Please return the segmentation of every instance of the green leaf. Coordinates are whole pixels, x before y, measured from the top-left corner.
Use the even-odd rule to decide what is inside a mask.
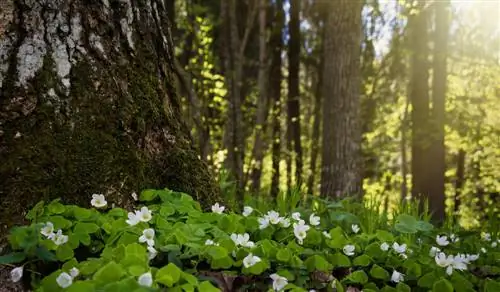
[[[434,227],[431,223],[423,221],[421,221],[421,220],[417,222],[416,227],[419,231],[428,232],[433,230],[434,228]]]
[[[198,291],[209,292],[220,292],[221,290],[215,287],[208,281],[203,281],[205,282],[201,282],[198,286]]]
[[[77,222],[72,230],[76,233],[77,233],[89,234],[97,232],[100,228],[99,226],[93,223],[79,222]]]
[[[72,248],[69,245],[65,244],[63,245],[58,246],[56,252],[56,256],[59,261],[65,261],[73,258],[74,257],[74,253]]]
[[[278,261],[285,262],[285,263],[289,261],[290,261],[291,257],[291,252],[286,248],[282,248],[284,249],[280,249],[276,254],[276,257]]]
[[[79,207],[76,207],[75,209],[74,207],[73,214],[76,220],[82,221],[86,220],[90,218],[92,214],[91,210]]]
[[[325,258],[318,255],[313,255],[304,261],[304,263],[307,268],[309,272],[318,271],[329,272],[332,268],[332,266]]]
[[[370,271],[370,275],[374,278],[384,280],[388,280],[390,276],[389,277],[389,272],[388,272],[383,268],[378,265],[374,264]]]
[[[55,230],[60,229],[66,229],[72,226],[73,223],[69,220],[65,219],[65,218],[59,215],[54,215],[56,216],[51,216],[47,218],[47,221],[49,221],[53,223],[54,227]]]
[[[35,251],[35,255],[40,259],[44,261],[56,261],[57,259],[56,255],[52,252],[48,250],[45,246],[39,246]]]
[[[485,292],[495,292],[500,291],[500,282],[492,280],[493,279],[487,279],[485,283]]]
[[[249,272],[248,273],[255,275],[259,275],[263,273],[269,266],[269,265],[266,260],[262,260],[262,261],[257,263],[254,265],[248,268],[243,267],[243,272],[245,273]]]
[[[175,209],[172,207],[167,205],[160,207],[160,212],[159,212],[162,217],[167,217],[171,215],[175,214]]]
[[[467,279],[459,273],[453,273],[450,280],[453,285],[454,288],[455,286],[456,291],[461,292],[474,291],[474,285]]]
[[[127,215],[127,211],[122,208],[112,208],[108,213],[109,216],[116,217],[126,217]]]
[[[90,292],[95,291],[95,286],[91,283],[87,281],[76,281],[69,287],[64,291],[71,292]]]
[[[101,268],[94,274],[93,279],[94,280],[100,284],[117,282],[117,281],[121,279],[124,274],[125,276],[125,272],[121,265],[120,265],[113,261],[112,261],[107,264]]]
[[[129,274],[133,275],[133,276],[137,277],[143,274],[147,271],[147,268],[145,266],[137,265],[131,265],[133,266],[129,266],[127,270],[128,270]]]
[[[158,196],[158,192],[156,190],[150,189],[146,189],[141,192],[139,200],[142,201],[152,201]]]
[[[45,202],[43,200],[39,202],[25,215],[26,219],[36,222],[38,218],[42,216],[44,212],[44,204]]]
[[[349,258],[343,254],[339,253],[335,253],[337,254],[329,255],[328,258],[331,264],[333,264],[334,267],[349,267],[351,266],[351,262]]]
[[[395,292],[398,291],[394,288],[390,286],[386,286],[388,285],[385,286],[379,291],[384,292]]]
[[[429,272],[423,276],[418,280],[417,285],[420,287],[427,288],[431,288],[438,279],[434,272]]]
[[[417,278],[421,276],[422,272],[421,266],[414,260],[408,259],[403,263],[403,267],[406,268],[406,273],[404,273],[408,276]]]
[[[394,241],[394,237],[393,234],[385,230],[377,230],[376,232],[376,236],[380,241],[385,242],[392,242]]]
[[[164,267],[159,270],[158,271],[156,275],[156,281],[167,286],[167,287],[171,287],[179,281],[182,271],[175,265],[171,263],[168,264],[168,265]]]
[[[367,255],[363,254],[363,255],[356,257],[353,261],[353,265],[356,266],[360,266],[365,267],[369,265],[372,261],[372,259]]]
[[[225,247],[217,246],[209,246],[206,251],[207,254],[211,259],[216,260],[221,259],[227,257],[228,253],[227,249],[223,248]]]
[[[188,283],[193,285],[197,285],[198,283],[198,279],[194,276],[188,273],[182,271],[181,278]]]
[[[234,262],[230,257],[226,255],[224,258],[216,259],[212,260],[210,263],[212,268],[215,269],[227,269],[233,266]]]
[[[364,271],[360,270],[359,270],[350,274],[347,278],[350,281],[354,283],[364,284],[368,282],[368,277]]]
[[[397,292],[411,292],[411,287],[406,284],[401,282],[397,284],[396,288]]]
[[[408,225],[400,223],[396,223],[395,226],[396,231],[397,231],[404,234],[412,234],[417,233],[418,230],[417,230],[415,226]]]
[[[48,206],[47,204],[47,209],[50,215],[51,214],[61,214],[65,212],[66,211],[66,207],[57,200],[53,200]]]
[[[25,260],[26,256],[25,253],[21,252],[13,252],[6,255],[0,256],[0,265],[6,264],[10,264],[19,263]]]
[[[434,292],[452,292],[454,291],[453,286],[449,281],[443,278],[434,283],[432,290]]]
[[[79,266],[80,274],[86,276],[94,274],[97,269],[103,264],[101,259],[91,259],[80,263]]]

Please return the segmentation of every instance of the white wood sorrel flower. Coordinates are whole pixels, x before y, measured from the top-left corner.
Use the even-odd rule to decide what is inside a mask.
[[[245,206],[242,214],[245,218],[246,217],[250,216],[253,211],[253,208],[249,206]]]
[[[381,250],[384,251],[388,251],[390,247],[388,243],[384,242],[380,245]]]
[[[153,283],[152,275],[150,271],[139,276],[138,280],[138,284],[141,286],[147,287],[151,287]]]
[[[356,224],[352,224],[351,227],[352,231],[357,234],[360,230],[360,227]]]
[[[326,231],[323,231],[322,233],[326,238],[331,239],[331,235]]]
[[[260,258],[257,256],[255,256],[251,253],[250,252],[243,260],[243,264],[246,268],[250,268],[251,267],[259,262],[261,262],[261,258]]]
[[[73,281],[73,279],[70,274],[64,272],[60,274],[56,279],[57,284],[62,288],[66,288],[72,285]]]
[[[436,238],[436,243],[440,246],[446,246],[450,243],[449,242],[447,238],[447,236],[441,236],[437,235]]]
[[[145,242],[150,246],[154,246],[154,239],[155,233],[154,229],[150,228],[146,228],[148,229],[143,230],[143,234],[139,237],[139,242],[143,243]]]
[[[299,212],[296,212],[292,213],[291,217],[295,220],[297,221],[301,220],[301,214]]]
[[[315,226],[321,225],[320,224],[320,218],[319,216],[315,216],[315,215],[316,214],[312,213],[309,218],[309,221],[310,225]]]
[[[287,278],[281,276],[275,273],[273,274],[271,274],[270,277],[273,281],[272,285],[274,290],[276,291],[280,291],[284,289],[284,288],[288,283],[288,282]]]
[[[267,228],[269,225],[269,219],[266,217],[260,217],[262,218],[258,218],[259,225],[259,229],[262,229],[260,230]]]
[[[46,222],[41,229],[40,233],[45,236],[49,239],[52,239],[55,234],[54,231],[54,226],[52,222]]]
[[[68,236],[62,234],[62,230],[60,228],[54,235],[52,238],[52,241],[57,245],[61,245],[67,242],[68,240]]]
[[[145,222],[147,222],[151,220],[152,218],[152,212],[145,206],[143,207],[142,207],[140,211],[136,213],[140,221]]]
[[[222,214],[224,212],[225,208],[226,207],[218,204],[220,203],[215,203],[211,208],[211,209],[213,213]]]
[[[105,200],[105,196],[101,194],[93,194],[92,196],[91,205],[97,208],[101,208],[106,206],[107,205],[107,201]]]
[[[346,245],[343,247],[343,251],[345,255],[349,256],[353,256],[355,254],[354,250],[355,252],[355,246],[353,245]]]
[[[304,221],[300,220],[299,223],[294,223],[293,226],[294,230],[294,234],[297,239],[299,244],[303,244],[303,240],[306,238],[307,234],[307,232],[310,228],[310,226],[306,225]]]
[[[129,212],[128,215],[128,219],[126,221],[127,224],[131,226],[133,226],[137,225],[140,221],[139,215],[139,211],[135,211],[135,213],[133,212]]]
[[[266,216],[271,224],[275,225],[280,223],[281,219],[281,218],[278,212],[272,210],[268,212]]]
[[[73,267],[70,271],[69,275],[70,273],[70,275],[73,279],[77,277],[79,274],[79,270],[75,267]]]
[[[148,253],[148,259],[151,260],[155,258],[158,253],[156,249],[152,246],[147,245],[149,246],[147,247]]]
[[[391,281],[397,283],[402,282],[404,281],[404,277],[405,275],[395,270],[394,270],[392,275],[391,277]]]
[[[241,246],[251,248],[255,246],[254,242],[250,241],[250,237],[248,233],[240,234],[236,234],[232,233],[230,237],[232,239],[236,246]]]
[[[10,273],[12,282],[16,282],[20,281],[23,275],[23,266],[21,266],[13,269]]]
[[[402,244],[400,245],[396,242],[394,242],[392,248],[393,246],[393,249],[396,253],[403,254],[406,252],[407,245],[406,244]]]

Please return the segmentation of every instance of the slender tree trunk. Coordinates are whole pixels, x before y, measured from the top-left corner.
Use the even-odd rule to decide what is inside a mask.
[[[284,25],[284,21],[283,0],[277,0],[275,6],[275,25],[273,26],[270,43],[271,54],[270,77],[269,96],[272,101],[272,165],[271,196],[275,199],[279,192],[280,177],[281,129],[280,116],[281,118],[281,93],[282,71],[282,60],[281,56],[283,48],[282,32]]]
[[[322,103],[321,99],[322,95],[321,93],[323,84],[323,57],[321,57],[318,65],[317,72],[318,70],[317,76],[318,76],[316,85],[314,105],[312,137],[311,150],[311,174],[308,179],[307,186],[309,193],[313,193],[314,188],[314,184],[316,176],[317,166],[317,162],[319,151],[321,114]]]
[[[445,173],[446,169],[445,160],[445,146],[444,142],[445,136],[444,128],[445,118],[445,102],[447,82],[447,63],[449,24],[449,2],[445,0],[434,2],[435,20],[433,66],[432,100],[431,131],[431,143],[429,156],[432,163],[432,167],[428,168],[429,174],[427,183],[429,190],[429,205],[434,221],[441,222],[445,219]]]
[[[406,102],[403,117],[401,123],[401,143],[400,147],[401,155],[401,173],[402,177],[401,190],[401,199],[404,200],[407,198],[408,192],[408,185],[407,181],[408,171],[407,143],[408,118],[409,106],[409,98],[406,98]]]
[[[360,64],[361,42],[361,17],[362,1],[339,0],[329,2],[330,12],[327,17],[324,45],[324,55],[323,108],[323,130],[321,184],[321,196],[361,195],[361,180],[360,157],[361,133],[359,117],[360,104],[361,71]]]
[[[289,148],[290,154],[293,152],[295,159],[295,184],[301,185],[303,164],[302,159],[302,153],[300,124],[300,103],[299,78],[300,56],[300,22],[299,18],[300,10],[300,0],[291,0],[289,29],[290,33],[289,48],[288,54],[289,62],[288,89],[288,124]]]
[[[260,191],[260,186],[262,170],[262,164],[264,153],[264,141],[263,137],[265,132],[264,128],[267,118],[269,110],[267,94],[268,81],[268,61],[267,57],[266,16],[267,7],[266,0],[260,0],[259,15],[259,66],[258,81],[259,97],[257,107],[254,145],[252,154],[251,189],[254,193]]]
[[[455,212],[459,212],[461,201],[462,191],[465,180],[465,166],[466,152],[462,149],[460,149],[457,156],[457,168],[456,172],[455,191],[454,206],[454,210]]]
[[[417,5],[418,12],[409,19],[410,39],[413,49],[411,53],[411,70],[409,94],[412,106],[411,118],[412,122],[412,142],[411,151],[412,161],[411,165],[412,181],[412,197],[421,199],[427,198],[428,194],[427,187],[427,174],[429,169],[428,156],[428,140],[429,98],[429,87],[428,83],[429,75],[428,56],[429,54],[427,29],[428,13],[427,8],[424,8],[426,1],[419,1]]]
[[[108,202],[125,207],[132,203],[130,194],[145,188],[170,188],[191,194],[206,207],[218,198],[216,186],[206,166],[198,157],[197,151],[193,148],[188,129],[182,120],[180,105],[174,85],[174,52],[165,6],[158,0],[146,1],[142,0],[114,2],[107,6],[108,1],[10,1],[0,20],[0,87],[0,164],[1,228],[20,222],[24,211],[40,200],[48,200],[61,197],[64,202],[88,206],[93,192],[106,194]]]

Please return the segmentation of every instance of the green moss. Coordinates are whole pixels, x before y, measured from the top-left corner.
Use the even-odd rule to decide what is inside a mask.
[[[163,99],[176,97],[167,79],[164,84],[157,76],[157,65],[151,60],[155,60],[147,52],[137,52],[142,62],[105,64],[81,62],[71,70],[71,91],[68,97],[53,70],[53,65],[48,59],[27,90],[21,93],[37,102],[35,110],[27,115],[8,121],[4,126],[6,147],[0,153],[0,175],[3,179],[0,189],[2,198],[0,221],[8,225],[21,223],[23,212],[41,200],[49,200],[60,197],[65,202],[88,206],[92,193],[106,193],[109,202],[126,207],[133,203],[129,194],[145,188],[161,188],[166,187],[191,194],[206,207],[219,198],[217,190],[207,167],[198,157],[190,142],[189,133],[179,120],[180,112],[171,101]],[[54,88],[59,97],[55,100],[46,94],[50,88]],[[19,138],[13,138],[18,131],[23,135]]]

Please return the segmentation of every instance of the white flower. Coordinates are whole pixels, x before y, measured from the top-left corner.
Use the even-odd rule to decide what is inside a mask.
[[[150,246],[154,246],[154,242],[155,230],[151,228],[150,228],[143,230],[143,235],[139,237],[139,242],[143,243],[145,242]]]
[[[384,242],[380,245],[380,249],[383,251],[388,251],[390,247],[388,243]]]
[[[487,241],[491,241],[491,234],[489,233],[483,233],[483,237],[482,235],[483,240]]]
[[[481,249],[481,252],[486,253],[487,251],[483,246]]]
[[[299,212],[296,212],[292,213],[291,217],[295,220],[297,221],[301,220],[301,214]]]
[[[287,218],[281,217],[280,220],[280,225],[284,228],[288,228],[291,224],[289,219]]]
[[[151,260],[155,258],[158,252],[157,251],[153,246],[149,246],[149,244],[147,248],[148,252],[148,259]]]
[[[398,253],[402,254],[406,252],[406,249],[407,245],[405,244],[400,245],[396,242],[394,242],[392,248],[393,246],[394,251]]]
[[[497,247],[498,243],[496,242],[494,242],[490,245],[494,248]]]
[[[436,243],[441,246],[446,246],[450,243],[449,242],[447,238],[447,236],[441,236],[437,235],[436,238]]]
[[[351,228],[354,233],[358,233],[360,229],[358,225],[357,224],[353,224],[352,223]]]
[[[320,224],[320,218],[319,216],[315,216],[314,213],[310,215],[309,220],[310,225],[315,226],[321,225]]]
[[[287,278],[280,276],[277,274],[271,274],[270,277],[273,281],[272,285],[274,290],[276,291],[280,291],[284,289],[284,288],[288,283],[288,282]]]
[[[355,246],[353,245],[346,245],[343,247],[343,251],[345,255],[349,256],[353,256],[355,253],[354,254],[355,249]]]
[[[40,232],[41,234],[45,236],[49,239],[52,239],[54,235],[54,227],[52,222],[48,222],[44,224]]]
[[[12,282],[19,282],[23,275],[23,266],[21,266],[13,269],[10,273]]]
[[[97,208],[105,207],[107,205],[107,201],[105,199],[104,195],[100,194],[93,194],[92,196],[91,205]]]
[[[325,237],[329,239],[331,239],[331,236],[328,232],[324,231],[322,232]]]
[[[77,277],[79,274],[79,270],[75,267],[73,267],[70,271],[69,275],[70,273],[70,275],[73,279]]]
[[[251,267],[257,263],[262,261],[261,260],[258,256],[255,256],[251,253],[250,252],[243,260],[243,265],[247,268]]]
[[[68,236],[62,234],[62,230],[60,228],[55,235],[52,237],[53,242],[57,245],[61,245],[67,242],[68,240]]]
[[[429,252],[429,254],[431,257],[435,257],[438,252],[442,252],[441,251],[439,248],[432,246]]]
[[[144,207],[143,206],[139,212],[136,212],[136,216],[140,219],[139,220],[143,222],[147,222],[151,220],[152,219],[152,215],[150,210],[145,206]]]
[[[455,262],[455,258],[451,255],[447,256],[443,252],[439,252],[435,257],[435,261],[438,266],[442,267],[446,267],[446,274],[451,275],[453,271],[454,265],[460,268],[464,267],[463,266],[461,262],[461,260],[459,257],[457,262]]]
[[[250,238],[248,233],[242,234],[234,234],[234,233],[230,236],[236,246],[241,246],[250,248],[254,247],[254,242],[253,242],[249,240]]]
[[[310,228],[310,226],[304,224],[304,221],[302,221],[298,223],[299,224],[295,223],[293,224],[294,232],[294,234],[300,244],[302,244],[307,235],[307,232]]]
[[[205,245],[213,245],[217,246],[219,244],[216,244],[213,240],[209,239],[208,238],[205,242]]]
[[[401,273],[395,270],[394,270],[392,275],[391,277],[391,281],[396,283],[403,282],[404,280],[404,274]]]
[[[269,225],[269,219],[266,217],[260,217],[262,218],[258,218],[259,225],[259,229],[262,229],[260,230],[267,228]]]
[[[140,212],[138,211],[134,212],[136,213],[130,212],[128,214],[128,220],[126,220],[126,223],[130,225],[130,226],[134,226],[138,224],[140,221]]]
[[[136,192],[133,192],[131,195],[134,200],[134,201],[138,201],[138,196]]]
[[[219,203],[215,203],[211,208],[213,213],[222,214],[224,212],[225,208],[224,206],[219,205]]]
[[[72,285],[73,282],[73,278],[68,273],[64,272],[60,274],[56,279],[57,284],[62,288],[66,288]]]
[[[244,217],[248,217],[253,212],[253,208],[249,206],[246,206],[245,205],[244,210],[242,214]]]
[[[151,272],[149,272],[142,274],[138,279],[138,284],[141,286],[147,287],[151,287],[153,282],[152,276]]]
[[[467,254],[466,257],[466,261],[469,262],[475,261],[479,258],[479,254],[473,254],[471,255]]]
[[[279,213],[273,210],[271,211],[269,211],[266,216],[270,223],[274,225],[279,224],[281,220],[281,216],[280,218]]]
[[[459,241],[459,237],[454,234],[450,234],[450,238],[453,243],[455,243]]]

